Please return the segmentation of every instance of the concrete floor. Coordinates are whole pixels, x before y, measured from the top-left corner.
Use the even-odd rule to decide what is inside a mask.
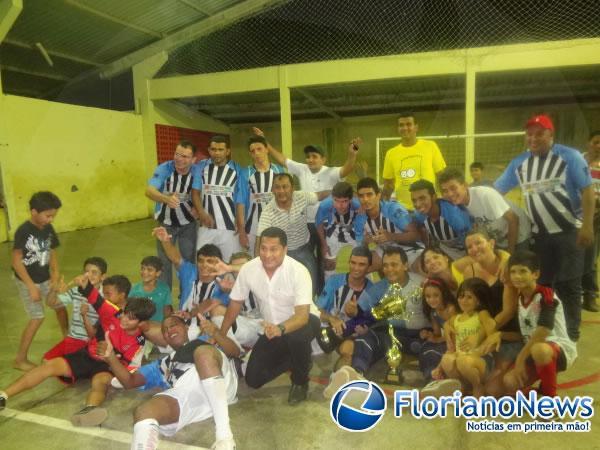
[[[289,407],[286,402],[289,383],[285,375],[255,392],[240,382],[238,403],[230,407],[231,423],[239,449],[277,449],[388,448],[435,449],[442,448],[507,449],[527,447],[534,448],[600,448],[596,427],[600,427],[600,419],[592,418],[592,431],[588,433],[474,433],[465,431],[465,420],[456,418],[428,420],[405,417],[396,420],[393,415],[392,402],[388,400],[388,411],[380,423],[368,433],[351,433],[339,430],[330,417],[329,403],[322,398],[323,383],[329,375],[334,358],[326,355],[316,358],[312,373],[310,400],[296,407]],[[35,389],[10,400],[8,409],[0,414],[0,449],[121,449],[127,449],[132,427],[131,411],[151,394],[135,392],[112,392],[106,403],[110,416],[100,429],[72,429],[68,421],[71,415],[81,408],[89,383],[83,382],[69,389],[54,380],[48,380]],[[62,272],[67,280],[79,272],[83,258],[94,255],[102,256],[108,260],[110,274],[125,273],[133,282],[138,281],[138,269],[141,258],[154,252],[154,241],[150,235],[153,224],[149,219],[106,227],[61,234],[59,257]],[[0,389],[21,374],[11,368],[20,333],[26,319],[11,276],[10,263],[11,243],[0,244]],[[600,391],[600,356],[597,343],[600,336],[600,314],[584,313],[578,360],[568,372],[560,375],[561,395],[590,395],[597,398]],[[163,440],[162,448],[190,448],[209,447],[215,438],[212,419],[184,429],[171,440]],[[60,339],[57,323],[52,312],[47,312],[47,318],[35,340],[30,353],[31,359],[37,359]]]

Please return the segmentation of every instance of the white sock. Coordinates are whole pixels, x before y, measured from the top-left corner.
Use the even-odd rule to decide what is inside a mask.
[[[133,434],[133,438],[131,446],[131,450],[154,450],[158,448],[159,437],[159,433],[158,429],[159,425],[157,419],[144,419],[134,424]]]
[[[222,376],[213,377],[205,379],[201,379],[201,383],[212,410],[216,428],[216,440],[219,440],[233,437],[229,421],[227,396],[225,380]]]
[[[8,399],[8,396],[5,391],[0,391],[0,397],[2,397],[6,399]]]

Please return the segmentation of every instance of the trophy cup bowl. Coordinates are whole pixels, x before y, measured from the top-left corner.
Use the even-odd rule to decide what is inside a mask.
[[[388,319],[389,318],[404,317],[406,313],[406,299],[401,296],[389,293],[393,295],[386,294],[379,304],[373,307],[371,313],[376,320]]]

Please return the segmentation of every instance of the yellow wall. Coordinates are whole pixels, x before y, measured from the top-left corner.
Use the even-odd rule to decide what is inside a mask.
[[[0,160],[10,223],[9,236],[13,235],[16,228],[29,217],[28,201],[32,193],[41,190],[50,190],[59,196],[63,204],[54,225],[59,232],[116,223],[146,217],[148,213],[143,193],[146,184],[145,159],[142,141],[141,117],[133,114],[64,104],[14,96],[3,96],[0,102],[0,119],[3,133]]]

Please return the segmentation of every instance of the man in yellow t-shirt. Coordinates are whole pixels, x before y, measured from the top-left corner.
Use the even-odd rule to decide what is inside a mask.
[[[389,199],[395,188],[397,201],[408,209],[412,209],[412,202],[409,187],[412,183],[420,179],[425,179],[435,184],[436,174],[446,167],[445,161],[436,143],[428,140],[417,139],[418,125],[412,112],[404,112],[398,118],[398,133],[401,139],[401,143],[387,151],[384,162],[383,173],[384,186],[383,191],[383,197]]]

